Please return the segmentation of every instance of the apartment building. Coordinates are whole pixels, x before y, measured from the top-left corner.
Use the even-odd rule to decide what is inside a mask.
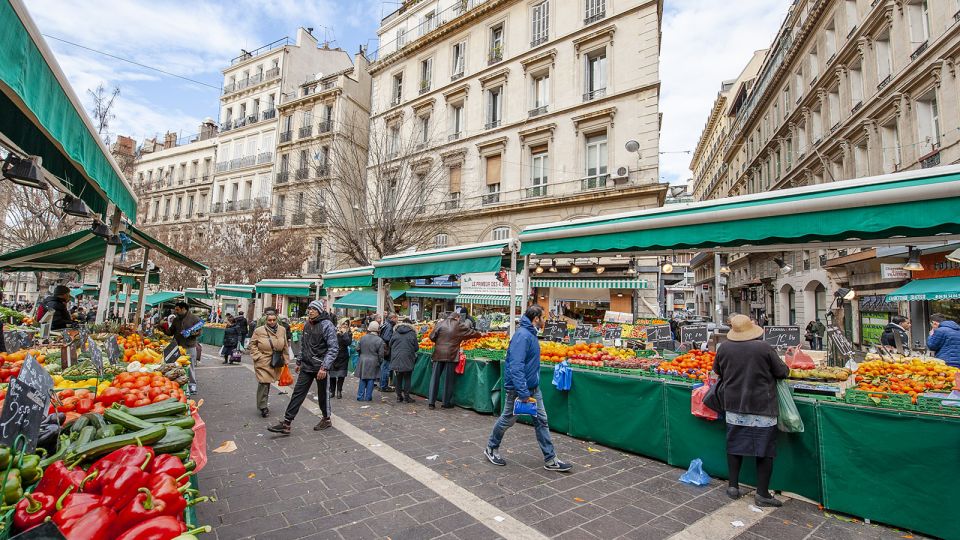
[[[662,2],[637,0],[409,0],[380,22],[378,59],[369,67],[372,78],[371,139],[386,131],[390,140],[415,141],[420,164],[439,168],[444,179],[440,188],[424,195],[425,219],[447,219],[448,229],[439,234],[430,248],[509,238],[527,225],[663,205],[667,186],[658,183],[659,102],[659,54]],[[381,166],[371,151],[371,168]]]
[[[293,132],[293,118],[280,119],[277,110],[283,94],[294,95],[303,83],[317,78],[317,74],[336,73],[352,66],[350,58],[344,51],[320,46],[309,28],[299,28],[295,40],[283,38],[252,51],[243,51],[223,70],[224,84],[220,101],[220,134],[217,146],[217,159],[209,211],[213,221],[220,222],[249,215],[256,211],[269,212],[277,146],[289,142]]]
[[[960,45],[960,5],[954,0],[795,0],[767,53],[755,81],[724,137],[722,165],[727,178],[715,186],[705,167],[694,168],[697,194],[704,200],[881,174],[960,161],[960,109],[956,63]],[[825,314],[834,289],[846,278],[823,268],[837,253],[831,249],[754,255],[729,260],[731,285],[741,283],[740,294],[731,294],[730,308],[747,313],[750,306],[764,305],[769,316],[783,324],[801,324]]]
[[[202,123],[198,134],[179,138],[176,133],[167,133],[160,142],[155,138],[145,140],[141,146],[134,170],[134,184],[138,197],[138,225],[162,241],[170,241],[179,246],[187,246],[196,241],[203,242],[204,225],[208,220],[218,139],[217,124],[209,118]]]
[[[362,52],[356,55],[352,66],[333,73],[317,73],[288,93],[281,94],[278,110],[282,128],[277,149],[277,160],[273,188],[272,215],[272,228],[285,234],[299,234],[308,242],[308,257],[301,269],[301,275],[314,277],[324,272],[331,262],[330,240],[326,233],[327,217],[325,199],[331,192],[330,186],[333,161],[339,153],[330,150],[337,144],[350,144],[353,138],[347,135],[357,128],[356,124],[362,122],[364,130],[370,114],[370,87],[369,63]]]

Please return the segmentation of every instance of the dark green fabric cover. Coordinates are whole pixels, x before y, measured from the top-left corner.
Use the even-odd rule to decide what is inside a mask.
[[[198,341],[203,344],[213,345],[217,347],[222,347],[225,329],[224,328],[204,327],[203,331]],[[217,351],[206,351],[214,356],[218,355]]]
[[[455,405],[473,410],[482,413],[492,413],[494,409],[491,399],[491,393],[497,385],[500,375],[499,362],[479,359],[467,359],[465,366],[464,374],[457,376],[453,400]],[[411,382],[412,392],[418,395],[429,396],[429,387],[432,368],[432,353],[420,351],[414,369]],[[445,381],[441,380],[438,397],[442,395]]]

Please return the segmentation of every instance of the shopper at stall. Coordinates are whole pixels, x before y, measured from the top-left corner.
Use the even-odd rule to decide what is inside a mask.
[[[395,379],[397,398],[397,402],[413,403],[415,400],[410,397],[412,374],[416,361],[419,345],[416,329],[410,319],[405,319],[397,324],[389,344],[389,348],[391,355],[391,367],[395,374]]]
[[[239,336],[239,343],[241,348],[245,347],[246,341],[250,331],[249,322],[246,318],[244,312],[240,310],[234,320]]]
[[[269,414],[268,401],[270,385],[278,380],[281,368],[289,362],[287,333],[285,329],[279,325],[275,312],[271,312],[264,317],[264,324],[258,326],[253,332],[250,342],[249,350],[255,369],[258,384],[257,393],[257,405],[262,417],[266,418]]]
[[[349,348],[353,341],[349,320],[345,319],[340,322],[337,334],[338,344],[338,353],[329,373],[330,380],[330,398],[342,399],[342,389],[348,370],[350,353]]]
[[[237,348],[240,340],[240,334],[236,319],[229,313],[226,317],[226,326],[224,330],[223,344],[220,350],[224,365],[238,363],[233,361],[233,355]]]
[[[933,352],[937,358],[943,360],[949,365],[960,368],[960,325],[953,321],[946,318],[943,314],[935,313],[930,316],[931,325],[932,327],[927,342],[927,348]]]
[[[169,320],[164,331],[168,336],[172,336],[177,345],[184,348],[190,359],[190,363],[187,367],[188,382],[187,393],[193,395],[197,390],[197,381],[195,373],[195,366],[198,362],[199,358],[197,345],[198,339],[202,332],[202,327],[184,336],[184,331],[195,327],[201,321],[198,317],[189,311],[189,305],[182,301],[176,303],[173,311],[173,315]]]
[[[285,413],[284,419],[277,424],[266,428],[271,432],[290,435],[292,422],[297,415],[313,382],[316,381],[318,389],[318,402],[322,415],[320,422],[314,428],[315,432],[331,427],[328,387],[329,381],[328,373],[337,357],[339,349],[335,320],[320,300],[314,300],[307,306],[307,320],[304,326],[301,341],[301,352],[296,362],[298,375],[291,398]]]
[[[389,385],[390,380],[391,366],[391,350],[389,344],[394,334],[394,329],[398,321],[398,315],[395,313],[387,313],[382,324],[380,334],[381,338],[387,346],[384,355],[384,359],[380,366],[379,385],[380,391],[388,393],[396,390]]]
[[[372,401],[373,386],[380,373],[380,367],[384,360],[386,344],[379,335],[381,330],[380,324],[375,321],[369,324],[367,328],[368,332],[358,341],[358,361],[354,375],[360,379],[357,394],[357,401]]]
[[[744,456],[756,457],[757,483],[755,502],[758,506],[778,507],[783,504],[768,491],[773,469],[773,460],[776,454],[777,423],[779,411],[776,386],[777,380],[787,378],[789,369],[772,347],[761,339],[764,331],[744,315],[734,315],[730,321],[731,328],[727,335],[727,342],[718,348],[713,370],[719,377],[720,398],[725,412],[728,470],[729,474],[727,495],[736,500],[741,496],[738,480]]]
[[[453,312],[445,319],[438,323],[430,335],[430,339],[435,343],[428,404],[428,408],[434,409],[439,389],[441,375],[444,375],[444,389],[442,403],[442,408],[448,409],[453,408],[452,401],[455,383],[455,366],[459,360],[460,344],[465,340],[481,336],[480,332],[473,330],[468,324],[461,320],[461,313]]]
[[[543,310],[540,306],[534,305],[529,307],[520,319],[518,329],[510,341],[506,355],[504,373],[504,388],[506,392],[503,412],[495,424],[484,452],[485,457],[494,465],[505,466],[506,462],[498,452],[505,432],[517,422],[514,410],[516,400],[536,403],[536,416],[532,417],[537,440],[544,457],[544,468],[551,471],[566,472],[571,471],[572,465],[557,459],[549,429],[547,416],[540,388],[540,348],[537,336],[544,323]]]
[[[39,303],[37,317],[38,322],[48,313],[52,313],[51,326],[51,330],[61,330],[75,324],[66,305],[71,301],[70,289],[62,285],[58,285],[54,287],[52,294],[46,297]]]
[[[911,321],[906,316],[894,315],[884,329],[881,335],[881,345],[893,348],[897,347],[897,336],[904,350],[910,349],[910,342],[909,331],[911,327]]]
[[[805,337],[809,344],[811,350],[822,350],[822,341],[826,328],[820,320],[816,319],[817,320],[810,321],[806,327],[805,332]]]

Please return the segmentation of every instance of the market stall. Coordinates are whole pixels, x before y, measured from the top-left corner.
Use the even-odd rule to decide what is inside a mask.
[[[304,316],[309,302],[326,295],[326,291],[319,287],[317,280],[309,279],[264,279],[255,284],[256,293],[263,296],[263,303],[264,307],[270,306],[276,308],[281,318],[296,318]]]

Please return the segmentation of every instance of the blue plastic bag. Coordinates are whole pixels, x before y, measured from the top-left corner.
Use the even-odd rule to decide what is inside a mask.
[[[522,400],[518,397],[515,401],[514,406],[514,415],[522,415],[537,416],[537,403],[535,402],[526,401]]]
[[[699,457],[691,461],[691,463],[687,471],[681,475],[680,480],[682,482],[698,486],[704,486],[709,485],[711,478],[702,468],[702,461]]]
[[[570,391],[572,384],[572,370],[566,360],[565,360],[555,366],[552,384],[560,391]]]

